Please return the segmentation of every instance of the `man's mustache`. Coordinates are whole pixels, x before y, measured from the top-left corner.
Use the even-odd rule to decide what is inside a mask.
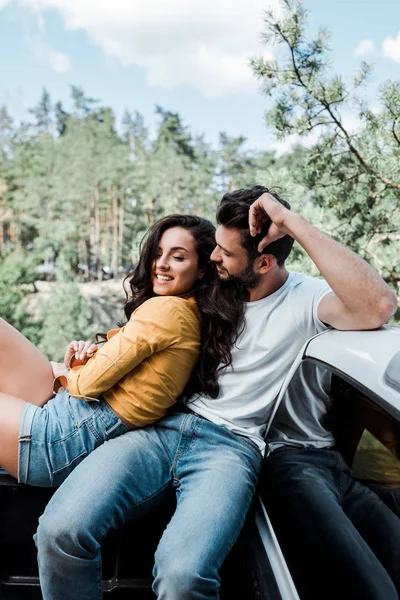
[[[228,272],[226,268],[223,267],[218,263],[214,261],[210,260],[209,262],[208,260],[208,264],[212,264],[213,266],[217,267],[221,270],[225,270],[223,271]]]

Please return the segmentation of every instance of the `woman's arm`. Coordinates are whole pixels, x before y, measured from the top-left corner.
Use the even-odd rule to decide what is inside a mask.
[[[179,341],[181,334],[181,327],[180,320],[176,314],[176,305],[171,297],[157,297],[144,302],[132,315],[130,321],[99,349],[91,359],[77,371],[69,370],[67,374],[67,388],[72,395],[96,398],[103,392],[109,389],[144,360],[154,353],[158,352]]]
[[[53,387],[53,392],[58,392],[61,387],[67,388],[67,376],[70,368],[79,368],[85,364],[94,354],[98,350],[98,346],[90,341],[77,340],[73,340],[68,346],[65,353],[63,363],[59,363],[54,361],[50,361],[53,373],[54,380]]]

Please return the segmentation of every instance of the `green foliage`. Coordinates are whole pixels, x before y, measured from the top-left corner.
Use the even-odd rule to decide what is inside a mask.
[[[40,340],[41,334],[41,321],[33,319],[26,307],[24,301],[25,297],[34,289],[34,282],[36,279],[36,275],[35,271],[36,265],[34,261],[31,257],[15,253],[8,255],[0,261],[0,316],[16,328],[24,335],[33,342],[37,344]]]
[[[311,135],[314,143],[297,147],[283,156],[247,149],[245,137],[221,133],[218,148],[212,148],[202,136],[194,135],[178,113],[156,106],[158,126],[151,136],[142,115],[134,110],[125,113],[119,128],[112,110],[86,94],[81,87],[71,86],[71,107],[53,101],[45,88],[31,112],[32,122],[15,124],[5,108],[0,108],[0,314],[43,348],[49,358],[61,358],[67,343],[76,337],[85,338],[94,335],[89,310],[74,281],[101,280],[106,274],[115,276],[137,260],[139,243],[148,227],[163,215],[173,212],[200,214],[214,220],[218,201],[225,191],[259,184],[274,188],[315,225],[363,255],[399,293],[400,277],[400,82],[390,81],[380,88],[380,110],[372,110],[364,96],[372,68],[363,62],[350,83],[330,70],[329,33],[323,28],[312,39],[306,36],[307,13],[300,1],[283,0],[280,19],[266,11],[264,41],[280,45],[279,60],[253,59],[253,68],[269,101],[265,121],[280,140],[293,135],[301,141]],[[29,316],[29,293],[33,292],[37,265],[45,265],[57,274],[57,292],[43,310],[43,324]],[[316,274],[315,266],[296,244],[288,264],[291,269]],[[349,114],[358,121],[355,128],[348,125]]]
[[[79,287],[76,283],[64,283],[58,285],[55,291],[51,294],[50,298],[43,303],[42,310],[42,337],[39,347],[46,356],[51,360],[62,361],[67,346],[73,339],[94,339],[96,331],[92,323],[92,319],[88,304],[84,297],[80,294]]]
[[[315,142],[294,168],[285,188],[299,186],[306,190],[313,223],[319,207],[324,213],[323,229],[360,254],[375,266],[384,278],[398,291],[400,280],[400,255],[399,251],[400,207],[400,81],[389,81],[380,90],[381,108],[372,112],[364,98],[366,85],[372,68],[364,62],[351,83],[345,82],[341,76],[330,72],[328,33],[322,28],[313,39],[306,36],[307,12],[299,1],[283,0],[282,13],[278,19],[271,11],[266,13],[264,38],[267,43],[273,42],[282,48],[280,61],[253,59],[252,66],[270,100],[270,106],[266,113],[266,122],[280,140],[292,135],[303,137],[313,134]],[[349,116],[356,121],[356,127],[349,125]]]

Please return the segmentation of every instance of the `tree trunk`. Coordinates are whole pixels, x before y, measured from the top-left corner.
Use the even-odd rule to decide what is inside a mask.
[[[118,272],[118,198],[116,186],[113,187],[112,202],[112,247],[111,270],[115,278]]]
[[[125,188],[121,187],[120,198],[119,217],[118,240],[118,252],[119,264],[122,265],[123,263],[123,250],[124,228],[124,189]]]
[[[94,237],[95,259],[95,267],[97,275],[97,279],[102,282],[103,276],[103,272],[102,268],[100,234],[100,203],[99,184],[97,183],[95,187],[94,198]]]

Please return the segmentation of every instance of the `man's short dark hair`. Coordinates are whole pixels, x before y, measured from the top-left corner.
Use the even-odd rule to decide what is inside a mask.
[[[263,254],[270,254],[276,257],[279,266],[283,266],[286,259],[289,255],[293,245],[294,239],[287,235],[265,247],[260,254],[257,249],[259,243],[267,233],[271,223],[270,220],[263,224],[261,232],[253,237],[250,235],[248,219],[250,205],[264,193],[270,193],[273,197],[287,208],[291,208],[289,203],[281,198],[275,191],[272,191],[265,187],[257,185],[250,188],[245,188],[226,193],[222,198],[217,213],[217,223],[228,228],[235,228],[240,230],[242,245],[248,253],[249,261],[253,262],[257,257]]]

